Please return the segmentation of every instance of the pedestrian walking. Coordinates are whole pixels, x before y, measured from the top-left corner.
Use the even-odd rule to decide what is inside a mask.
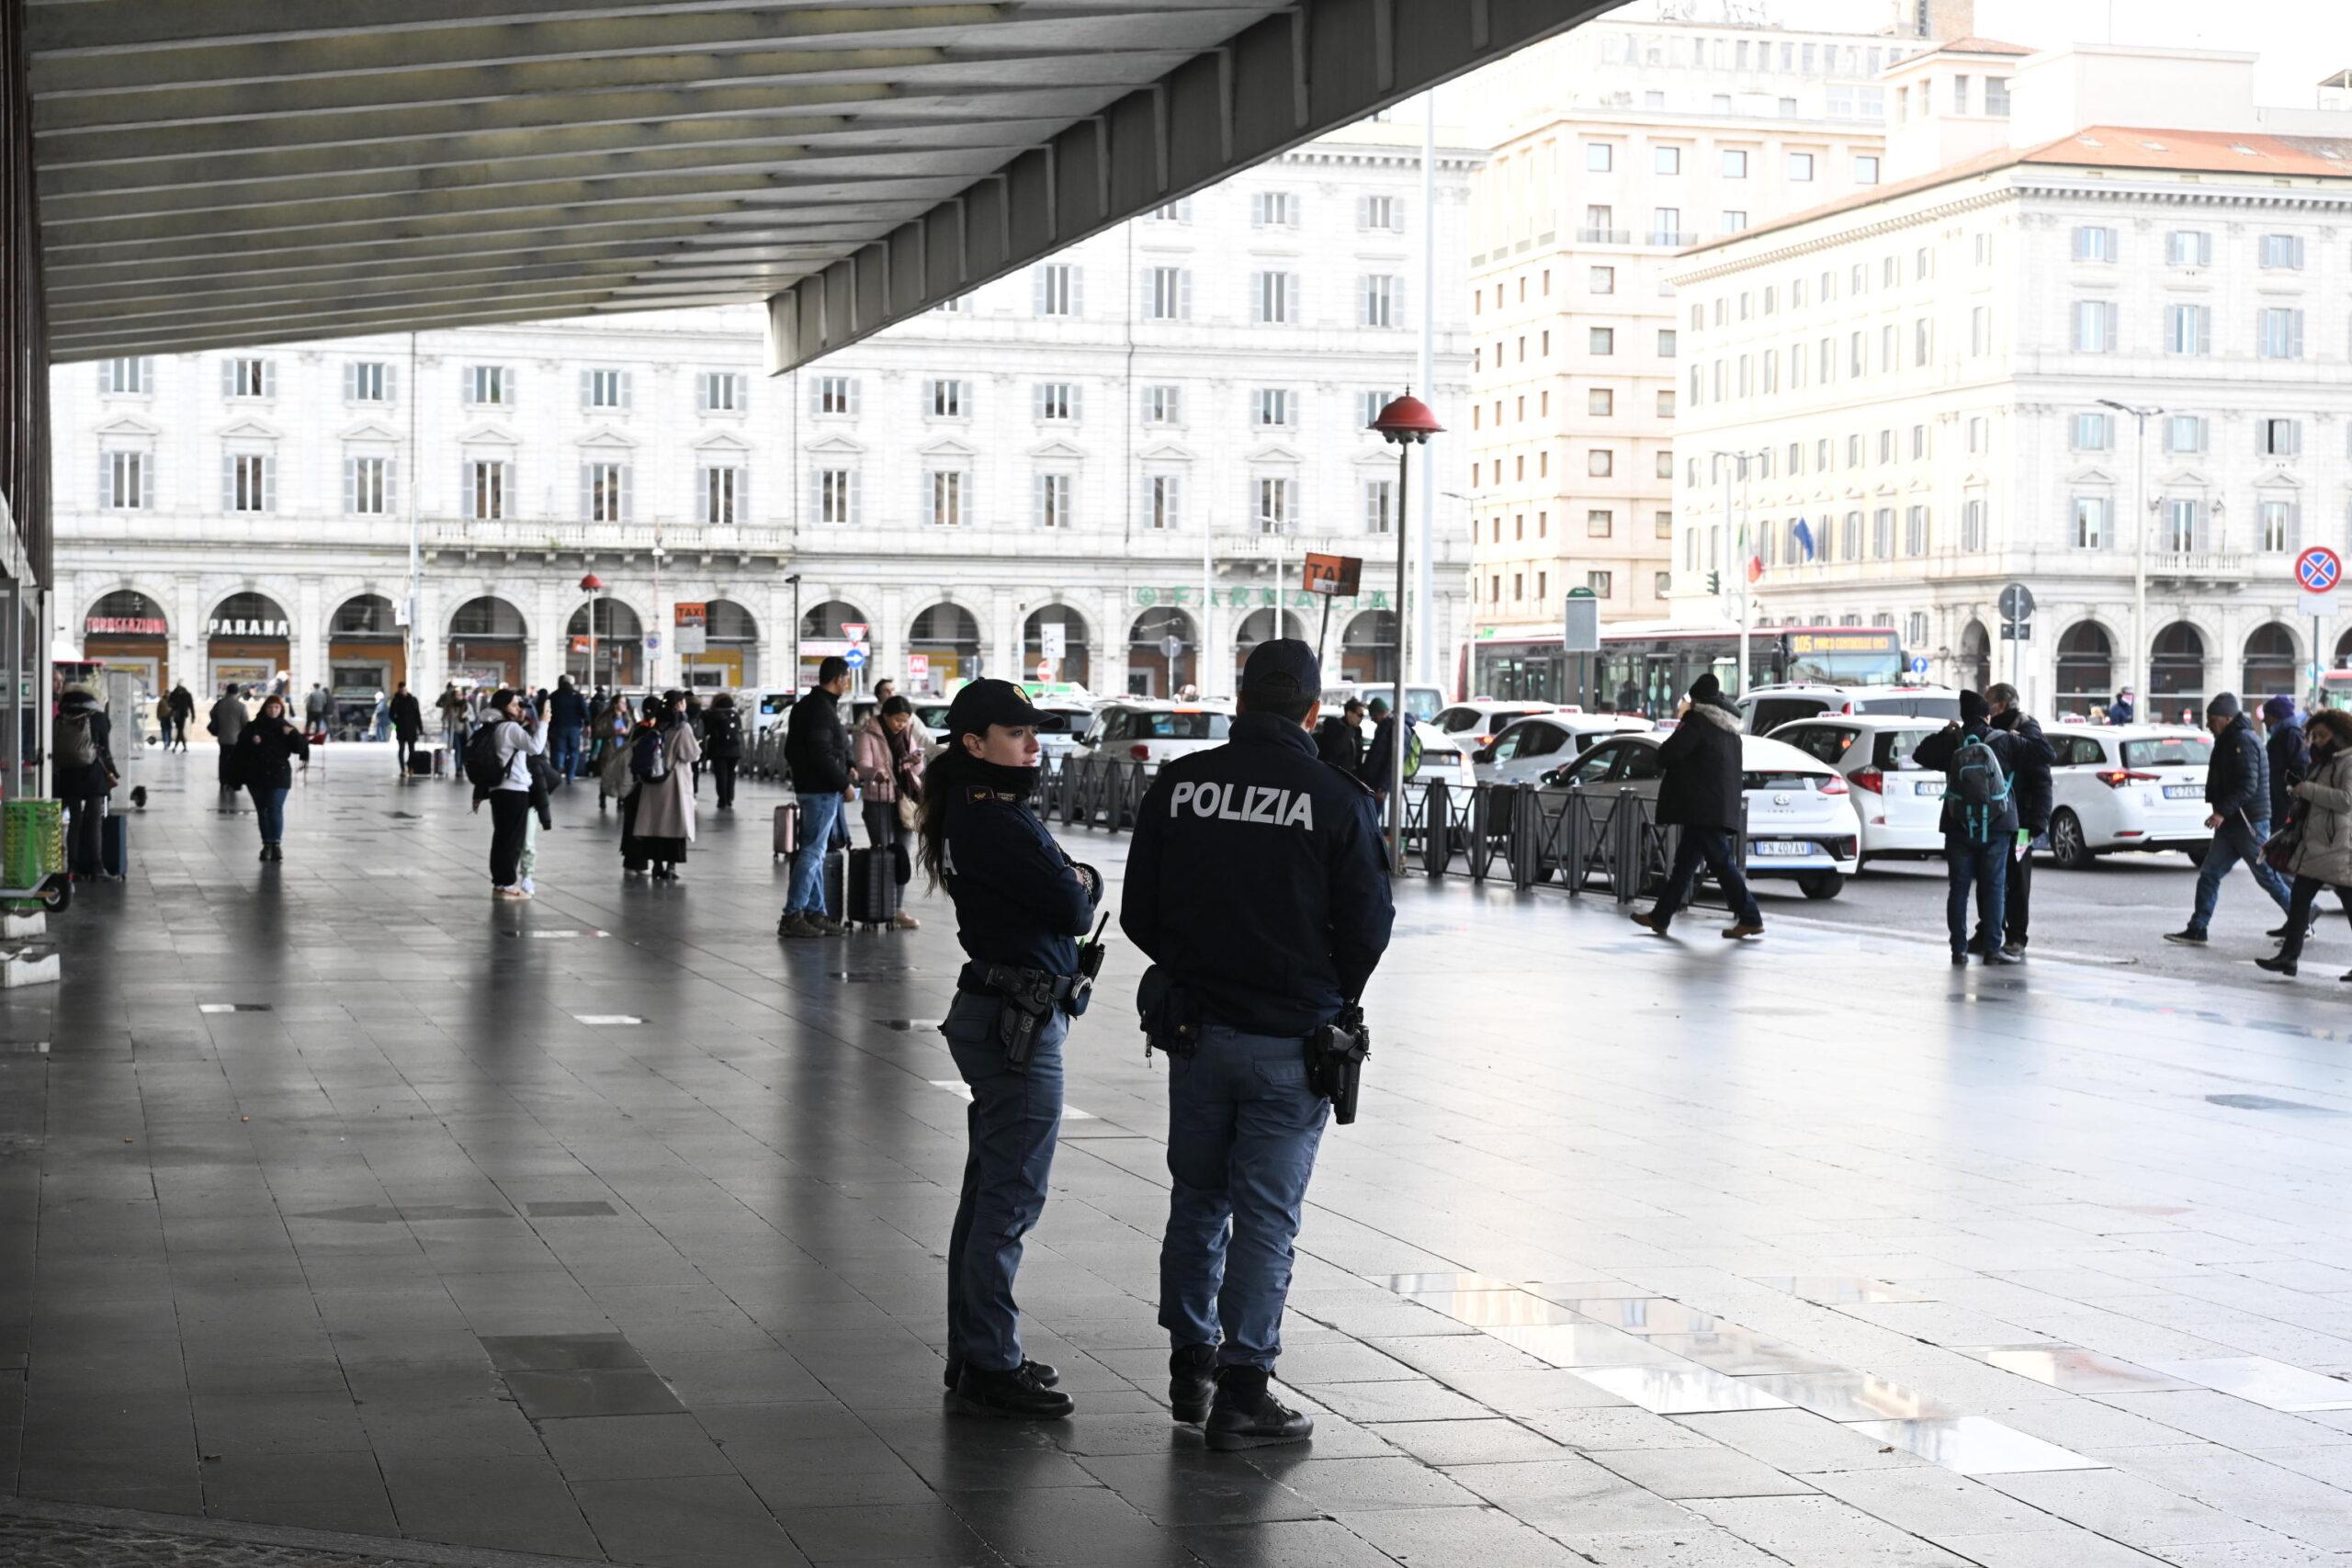
[[[913,719],[911,703],[894,694],[860,724],[853,746],[853,765],[869,843],[877,852],[888,852],[893,859],[895,879],[902,893],[912,876],[910,849],[924,799],[922,748],[910,732]],[[919,930],[919,920],[901,907],[890,921],[893,930]]]
[[[823,866],[853,784],[848,737],[839,712],[839,700],[850,682],[846,660],[835,654],[820,662],[817,684],[792,705],[786,722],[784,758],[799,807],[798,839],[793,862],[787,900],[778,921],[778,937],[795,939],[841,934],[838,912],[826,908]]]
[[[1154,963],[1138,994],[1149,1044],[1169,1052],[1170,1210],[1160,1257],[1159,1325],[1170,1335],[1170,1412],[1180,1423],[1204,1420],[1207,1447],[1227,1450],[1306,1441],[1314,1423],[1270,1392],[1305,1199],[1335,1088],[1308,1068],[1347,1042],[1361,1042],[1361,997],[1390,939],[1394,907],[1378,819],[1366,788],[1321,762],[1310,734],[1319,712],[1320,669],[1312,649],[1296,638],[1272,638],[1253,648],[1245,664],[1228,744],[1164,763],[1139,808],[1127,863],[1121,927]]]
[[[698,695],[691,689],[682,694],[682,716],[699,747],[706,739],[707,734],[705,708]],[[691,773],[692,793],[698,795],[700,784],[706,768],[707,757],[702,757],[694,763]]]
[[[631,769],[639,784],[631,829],[654,882],[680,881],[674,867],[685,861],[689,845],[695,835],[695,800],[691,783],[693,767],[702,753],[686,716],[684,694],[674,691],[649,700],[654,714],[654,727],[650,733],[641,731],[633,744]]]
[[[521,863],[534,785],[529,758],[545,750],[544,728],[522,692],[502,687],[492,694],[486,708],[490,716],[469,739],[464,755],[464,774],[473,787],[473,810],[479,812],[487,801],[493,818],[490,869],[493,898],[519,899],[532,897],[521,885]]]
[[[1359,698],[1348,697],[1340,715],[1323,716],[1314,736],[1317,751],[1321,760],[1354,778],[1362,775],[1364,748],[1361,728],[1366,706]]]
[[[111,723],[96,693],[87,684],[75,683],[66,687],[54,719],[51,739],[51,790],[70,816],[67,865],[70,875],[85,877],[98,874],[102,868],[102,823],[108,795],[120,778],[111,750]]]
[[[194,698],[182,682],[175,682],[170,696],[170,709],[173,720],[173,737],[176,741],[177,749],[184,753],[188,750],[187,728],[194,716],[195,707]]]
[[[307,735],[288,718],[286,699],[274,694],[265,699],[252,721],[241,728],[232,753],[235,773],[254,804],[261,843],[260,860],[276,863],[283,860],[284,807],[292,784],[292,760],[299,756],[307,767],[310,744]]]
[[[591,718],[591,710],[568,672],[561,675],[548,700],[548,714],[551,741],[550,761],[564,784],[568,784],[577,777],[582,764],[582,740]]]
[[[1703,862],[1732,908],[1733,920],[1720,934],[1734,941],[1763,934],[1760,908],[1747,883],[1736,852],[1743,801],[1743,748],[1738,714],[1722,696],[1718,677],[1703,672],[1692,683],[1679,712],[1679,722],[1656,753],[1661,773],[1657,801],[1657,822],[1680,829],[1667,880],[1650,911],[1634,915],[1634,922],[1659,936],[1667,936],[1672,918],[1690,900],[1699,866]]]
[[[453,760],[463,757],[471,714],[469,705],[454,682],[449,682],[436,701],[435,708],[440,719],[445,747]],[[461,768],[453,766],[453,773],[461,773]]]
[[[2333,890],[2348,920],[2352,920],[2352,714],[2323,709],[2311,716],[2306,775],[2289,786],[2289,814],[2265,850],[2265,859],[2291,876],[2290,909],[2285,923],[2273,933],[2282,939],[2277,953],[2255,961],[2262,969],[2290,976],[2297,975],[2300,955],[2315,922],[2315,902],[2322,891]]]
[[[247,720],[246,711],[233,683],[223,685],[221,695],[213,705],[208,716],[207,730],[215,737],[220,748],[217,768],[220,791],[225,796],[233,794],[241,785],[236,771],[235,747]]]
[[[723,812],[733,811],[737,773],[742,756],[743,726],[741,715],[730,693],[716,693],[705,716],[702,740],[705,760],[715,781],[717,810]]]
[[[1372,790],[1385,818],[1396,729],[1386,698],[1375,697],[1369,701],[1368,712],[1374,727],[1372,739],[1360,765],[1359,778]]]
[[[2291,907],[2291,891],[2287,879],[2264,861],[2261,849],[2269,833],[2270,794],[2267,753],[2233,694],[2222,693],[2208,702],[2206,725],[2214,737],[2204,793],[2210,810],[2206,824],[2215,834],[2199,868],[2193,909],[2188,927],[2164,936],[2167,942],[2188,945],[2205,945],[2223,880],[2237,863],[2245,863],[2256,884],[2286,913]]]
[[[1037,728],[1044,717],[1011,682],[983,678],[964,686],[949,707],[946,749],[932,770],[920,822],[922,859],[933,886],[944,886],[954,905],[959,942],[967,956],[941,1030],[969,1095],[967,1162],[947,1248],[947,1384],[967,1409],[1011,1418],[1057,1419],[1072,1411],[1055,1369],[1024,1356],[1013,1286],[1026,1235],[1041,1217],[1063,1109],[1063,1046],[1070,1018],[1086,1006],[1080,938],[1090,930],[1103,886],[1099,873],[1070,860],[1030,808],[1041,762]]]
[[[415,695],[402,681],[398,683],[389,705],[389,712],[396,745],[396,761],[403,780],[412,776],[414,758],[424,727],[423,708]]]
[[[2006,951],[2005,895],[2019,823],[2014,781],[2030,749],[2019,736],[1993,728],[1989,705],[1983,694],[1963,689],[1959,697],[1961,718],[1920,740],[1912,756],[1920,766],[1946,773],[1941,821],[1948,876],[1947,927],[1953,966],[1964,966],[1973,951],[1989,966],[2016,962]],[[1972,935],[1967,919],[1973,890],[1978,920]],[[2036,741],[2046,759],[2049,754],[2047,741]]]
[[[2291,697],[2281,694],[2268,697],[2260,708],[2268,788],[2268,818],[2275,828],[2285,826],[2294,798],[2292,785],[2310,776],[2311,760],[2305,728]]]
[[[2011,784],[2018,817],[2018,838],[2007,869],[2004,891],[2004,953],[2011,958],[2021,958],[2029,942],[2033,843],[2046,836],[2053,808],[2052,764],[2056,757],[2038,721],[2022,710],[2019,694],[2012,684],[1996,683],[1984,693],[1995,728],[2017,738],[2017,770]]]
[[[313,682],[304,700],[304,728],[308,737],[314,740],[324,739],[333,716],[334,698],[321,683]]]

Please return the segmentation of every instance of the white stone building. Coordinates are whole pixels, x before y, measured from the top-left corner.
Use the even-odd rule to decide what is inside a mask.
[[[763,378],[760,318],[752,309],[636,315],[65,367],[54,372],[60,649],[142,668],[161,682],[327,681],[356,696],[404,678],[429,691],[448,677],[548,682],[563,669],[627,684],[783,685],[863,625],[870,673],[939,691],[978,672],[1031,675],[1058,640],[1057,677],[1106,691],[1228,690],[1239,651],[1272,632],[1279,580],[1289,628],[1316,636],[1317,602],[1298,593],[1301,555],[1312,549],[1365,557],[1364,593],[1337,606],[1329,630],[1334,671],[1384,672],[1394,582],[1395,455],[1362,426],[1411,378],[1419,337],[1420,125],[1373,122],[1328,137],[785,378]],[[1480,153],[1448,145],[1438,159],[1438,404],[1467,395],[1464,200]],[[1441,508],[1434,618],[1447,653],[1467,632],[1463,513]],[[419,548],[413,637],[406,626],[413,539]]]
[[[1611,17],[1531,48],[1483,72],[1486,96],[1513,111],[1496,127],[1496,152],[1473,185],[1471,270],[1474,400],[1470,420],[1474,611],[1480,637],[1500,649],[1518,638],[1557,635],[1565,594],[1589,589],[1607,621],[1660,620],[1667,615],[1682,343],[1670,273],[1682,248],[1877,186],[1880,175],[1887,65],[1928,46],[1898,31],[1842,33]],[[1556,698],[1556,666],[1490,671],[1481,687]]]
[[[2303,545],[2345,545],[2352,478],[2351,113],[2256,108],[2249,56],[2084,47],[2043,54],[1969,39],[1899,67],[1885,187],[1690,251],[1674,272],[1685,331],[1674,608],[1702,619],[1730,614],[1743,564],[1742,526],[1762,568],[1753,593],[1757,624],[1889,625],[1942,681],[2015,679],[2036,707],[2079,714],[2137,683],[2144,712],[2176,716],[2221,689],[2257,694],[2301,691],[2315,644],[2291,572]],[[2024,583],[2038,604],[2026,641],[2006,643],[1996,602],[2009,582]],[[2341,665],[2352,647],[2333,624],[2319,627],[2319,660]],[[1760,453],[1727,485],[1710,450]],[[2143,565],[2147,612],[2137,627],[2135,582]]]

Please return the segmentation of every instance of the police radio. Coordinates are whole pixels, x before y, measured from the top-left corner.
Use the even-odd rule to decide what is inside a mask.
[[[1102,966],[1106,952],[1103,937],[1110,915],[1104,912],[1091,935],[1078,946],[1079,969],[1063,1006],[1066,1013],[1072,1017],[1081,1015],[1090,1004],[1091,988]]]

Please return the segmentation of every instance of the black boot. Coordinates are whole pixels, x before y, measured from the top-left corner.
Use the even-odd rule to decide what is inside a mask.
[[[1179,1423],[1189,1424],[1201,1423],[1208,1414],[1216,1390],[1215,1372],[1215,1347],[1204,1345],[1180,1347],[1170,1355],[1170,1398],[1172,1418]]]
[[[1067,1417],[1074,1408],[1070,1396],[1042,1385],[1024,1367],[1009,1371],[987,1371],[967,1366],[963,1371],[955,1394],[960,1403],[974,1412],[1014,1419],[1052,1420]]]
[[[1222,1452],[1305,1442],[1312,1437],[1313,1417],[1283,1405],[1269,1391],[1267,1371],[1253,1368],[1230,1366],[1218,1368],[1216,1394],[1204,1428],[1207,1448]]]
[[[1022,1366],[1036,1382],[1046,1388],[1056,1387],[1058,1382],[1058,1370],[1049,1364],[1025,1359]],[[966,1364],[962,1356],[951,1354],[946,1359],[944,1369],[944,1387],[950,1391],[956,1390],[960,1382]]]
[[[2297,975],[2299,953],[2283,950],[2273,956],[2255,960],[2256,966],[2267,971],[2291,977]]]

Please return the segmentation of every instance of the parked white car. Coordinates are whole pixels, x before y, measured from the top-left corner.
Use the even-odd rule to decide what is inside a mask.
[[[1942,728],[1942,721],[1885,715],[1826,715],[1782,726],[1770,738],[1790,745],[1842,773],[1847,780],[1861,829],[1861,860],[1940,857],[1943,846],[1940,820],[1946,780],[1942,772],[1921,768],[1911,757],[1919,742]]]
[[[1223,744],[1228,739],[1233,710],[1231,703],[1211,699],[1184,702],[1135,698],[1113,700],[1093,712],[1090,726],[1079,739],[1075,753],[1111,761],[1141,762],[1155,766],[1179,756]]]
[[[1504,702],[1476,700],[1449,705],[1439,712],[1430,723],[1453,739],[1461,750],[1473,753],[1497,740],[1510,725],[1528,716],[1559,711],[1558,705],[1521,701]]]
[[[1860,828],[1844,773],[1795,748],[1768,737],[1742,735],[1743,782],[1747,815],[1745,870],[1751,878],[1793,878],[1808,899],[1835,897],[1860,863]],[[1572,784],[1603,795],[1628,788],[1655,805],[1661,773],[1657,755],[1666,735],[1655,732],[1619,735],[1598,743],[1577,761],[1547,774],[1544,783],[1565,786]]]
[[[1600,739],[1623,733],[1647,732],[1654,728],[1650,721],[1638,716],[1555,711],[1527,716],[1509,725],[1491,744],[1471,753],[1473,767],[1478,783],[1491,784],[1522,784],[1539,782],[1544,774],[1574,760]]]
[[[2108,728],[2063,723],[2044,728],[2053,751],[2052,818],[2048,838],[2052,859],[2064,869],[2087,869],[2098,855],[2124,851],[2182,851],[2200,859],[2211,841],[2203,788],[2214,742],[2205,731],[2177,726],[2138,725]]]
[[[1741,696],[1736,704],[1745,731],[1768,736],[1788,723],[1822,714],[1885,716],[1934,719],[1938,725],[1959,717],[1959,693],[1951,688],[1926,685],[1845,686],[1818,683],[1792,683],[1755,687]]]

